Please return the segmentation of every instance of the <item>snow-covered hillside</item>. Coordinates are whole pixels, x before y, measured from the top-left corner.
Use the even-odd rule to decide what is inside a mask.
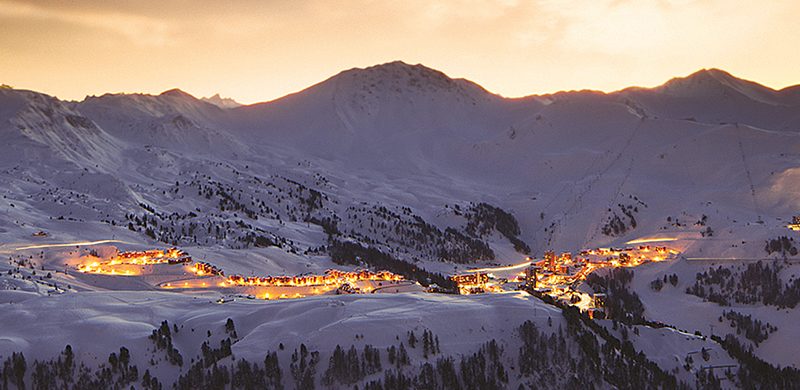
[[[53,260],[50,249],[16,250],[29,245],[113,239],[145,247],[177,246],[202,259],[244,275],[319,273],[335,265],[352,268],[386,266],[363,253],[381,253],[417,274],[425,285],[469,267],[515,264],[549,250],[576,252],[586,248],[615,247],[640,238],[665,238],[683,254],[678,260],[636,270],[630,287],[641,295],[647,319],[706,334],[727,307],[685,292],[710,266],[750,264],[760,259],[766,264],[782,264],[782,283],[793,284],[796,255],[787,250],[769,251],[769,240],[797,241],[797,234],[785,226],[800,212],[800,95],[796,86],[777,91],[715,69],[703,70],[655,88],[629,88],[618,92],[572,91],[509,100],[472,83],[420,65],[395,62],[362,69],[347,70],[302,91],[273,101],[242,106],[218,98],[198,99],[175,88],[159,95],[108,94],[70,103],[32,91],[0,88],[0,211],[0,252],[10,257],[0,270],[0,302],[9,305],[0,318],[0,358],[18,350],[43,358],[53,357],[69,342],[80,353],[99,358],[124,344],[138,355],[146,355],[140,342],[164,320],[204,332],[232,316],[240,332],[234,355],[260,359],[262,350],[275,350],[280,339],[292,350],[302,342],[327,356],[338,342],[328,336],[347,333],[347,347],[359,340],[385,349],[410,328],[433,330],[442,340],[442,352],[468,354],[493,337],[516,356],[515,329],[539,310],[556,310],[523,293],[486,297],[396,296],[337,300],[322,296],[305,302],[245,303],[221,307],[207,302],[212,298],[150,291],[103,293],[85,291],[52,297],[14,272],[22,255],[34,263]],[[667,372],[678,367],[678,378],[694,385],[696,370],[682,368],[689,349],[709,348],[721,365],[733,364],[717,342],[642,325],[635,345]],[[795,308],[776,310],[757,303],[737,303],[737,310],[778,326],[767,341],[753,345],[756,356],[776,365],[800,367],[800,359],[780,346],[794,343]],[[183,329],[176,341],[182,351],[199,349],[204,335],[188,337]],[[675,273],[680,278],[678,286],[655,293],[651,281]],[[116,334],[88,348],[84,332],[110,328]],[[465,319],[457,330],[439,319],[449,316]],[[64,317],[77,321],[61,333],[54,330]],[[150,367],[172,382],[180,373]],[[28,321],[46,323],[34,335],[24,324]],[[657,350],[662,347],[681,357],[679,363]],[[288,373],[289,350],[280,355]],[[671,340],[662,344],[652,340],[655,336]]]

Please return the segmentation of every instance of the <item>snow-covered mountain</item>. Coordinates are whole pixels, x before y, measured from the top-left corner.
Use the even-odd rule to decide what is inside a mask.
[[[243,105],[232,98],[222,98],[218,93],[210,97],[204,97],[200,99],[204,101],[216,105],[221,108],[233,108],[238,107]]]
[[[798,256],[765,252],[766,241],[794,234],[785,225],[800,212],[800,85],[777,91],[716,69],[704,70],[654,88],[630,88],[616,92],[574,91],[512,99],[493,94],[476,84],[420,65],[392,63],[345,71],[302,91],[273,101],[241,106],[220,98],[198,99],[176,88],[158,95],[108,94],[68,103],[33,91],[0,88],[0,193],[0,238],[2,254],[32,240],[31,233],[44,230],[53,242],[112,239],[152,246],[175,245],[241,274],[295,274],[319,272],[332,265],[331,252],[352,245],[374,249],[429,273],[429,277],[456,272],[467,266],[518,263],[528,255],[616,246],[642,237],[670,237],[683,256],[679,263],[645,269],[635,283],[650,318],[665,322],[680,311],[661,309],[670,300],[722,316],[715,304],[682,292],[709,263],[687,263],[686,258],[766,259]],[[262,326],[242,308],[230,313],[252,338],[233,350],[250,357],[266,339],[265,332],[276,331],[297,342],[313,341],[327,354],[335,343],[291,332],[302,321],[293,314],[285,325],[279,317]],[[797,336],[789,325],[796,314],[774,317],[770,307],[746,310],[781,326],[770,342],[756,348],[756,354],[774,364],[800,366],[796,356],[772,351]],[[464,324],[463,333],[521,318],[497,313],[522,305],[514,295],[470,301],[481,325]],[[351,320],[355,330],[374,322],[383,326],[399,320],[393,315],[369,317],[375,303],[365,298],[334,310],[337,323],[330,331],[341,331]],[[157,318],[142,319],[144,310],[113,326],[140,336],[163,319],[191,324],[204,322],[171,303]],[[45,341],[16,330],[13,337],[0,332],[0,354]],[[675,332],[666,345],[682,353],[716,344]],[[647,278],[658,278],[680,273],[679,287],[664,293],[649,293]],[[637,337],[636,347],[659,359],[664,370],[682,370],[682,364],[657,354],[658,345]],[[89,299],[103,317],[114,318],[127,315],[98,294]],[[28,308],[15,307],[15,316],[47,309],[51,303],[38,300]],[[273,305],[292,314],[320,302]],[[432,298],[422,304],[423,309],[449,307],[449,299]],[[481,337],[471,336],[468,348],[453,347],[452,353],[471,353]],[[215,324],[225,318],[209,308],[197,308]],[[11,302],[27,301],[29,295],[0,291]],[[446,327],[427,317],[420,324],[443,333]],[[706,326],[687,317],[675,321],[683,328]],[[788,284],[797,279],[791,264],[781,274]],[[136,293],[136,300],[165,299],[161,294]],[[713,361],[724,366],[731,359],[719,350]],[[391,304],[414,306],[403,298],[382,298]],[[196,338],[180,336],[186,350]],[[458,336],[442,336],[456,346]],[[86,321],[104,327],[108,321]],[[379,339],[386,348],[394,341]]]
[[[246,231],[277,236],[275,223],[331,220],[338,224],[341,236],[380,246],[418,261],[435,262],[445,246],[472,247],[482,242],[493,248],[494,255],[480,256],[466,248],[457,255],[459,262],[478,260],[515,261],[521,257],[499,233],[494,237],[438,238],[448,227],[462,232],[468,218],[459,210],[483,202],[511,213],[519,221],[519,237],[538,255],[547,249],[568,250],[614,245],[643,236],[668,232],[687,236],[686,253],[713,250],[720,256],[762,256],[764,240],[785,233],[785,221],[800,208],[797,159],[800,143],[799,100],[791,87],[778,92],[718,70],[703,70],[652,89],[632,88],[613,93],[578,91],[511,99],[492,94],[471,81],[456,79],[424,66],[395,62],[366,68],[347,70],[303,91],[272,101],[225,110],[176,89],[157,95],[103,95],[72,104],[29,91],[3,90],[2,121],[8,152],[3,154],[6,182],[19,182],[22,172],[53,186],[51,178],[71,169],[85,169],[84,175],[109,175],[119,197],[85,221],[104,220],[126,225],[132,214],[147,213],[139,204],[149,204],[161,215],[199,213],[197,220],[232,223],[241,214],[260,218]],[[441,232],[432,235],[427,250],[403,244],[419,226],[405,231],[375,228],[376,218],[384,224],[413,224],[418,219]],[[182,224],[172,220],[162,240],[183,244],[199,242],[196,238],[170,232]],[[45,204],[58,201],[44,196],[31,207],[49,217],[60,217]],[[30,201],[30,191],[8,190],[7,200]],[[21,216],[29,226],[41,226],[40,216]],[[219,202],[231,194],[237,206],[226,210]],[[208,239],[208,243],[239,248],[225,239]],[[717,233],[712,240],[699,235],[707,226]],[[381,206],[403,213],[373,215]],[[86,188],[70,188],[79,193],[97,192],[93,183]],[[312,239],[306,247],[325,245],[324,240]],[[693,225],[705,214],[708,226]],[[312,205],[309,193],[323,201]],[[196,195],[179,191],[188,186]]]

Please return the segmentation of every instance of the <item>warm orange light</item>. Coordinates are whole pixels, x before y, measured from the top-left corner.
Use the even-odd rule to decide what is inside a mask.
[[[159,250],[141,251],[121,252],[105,262],[93,261],[87,264],[80,264],[77,268],[79,272],[86,273],[117,275],[131,276],[138,273],[130,270],[121,270],[118,272],[115,266],[124,265],[141,265],[166,264],[174,264],[190,262],[191,258],[185,253],[175,248],[171,248],[163,251]]]
[[[571,253],[567,252],[557,256],[551,251],[546,252],[544,260],[529,262],[511,266],[470,270],[471,274],[457,275],[451,278],[458,286],[460,293],[467,295],[479,292],[500,292],[504,289],[496,282],[493,273],[513,270],[521,266],[534,266],[545,272],[536,272],[536,287],[550,290],[548,294],[558,299],[566,299],[571,302],[576,296],[582,299],[576,304],[583,310],[593,307],[590,299],[572,290],[574,284],[586,279],[589,274],[601,268],[616,267],[635,267],[648,262],[665,261],[669,255],[678,255],[678,251],[661,246],[657,247],[646,245],[621,249],[600,248],[581,251],[579,256],[597,256],[601,259],[593,259],[589,257],[573,257]],[[510,279],[519,282],[525,282],[526,271],[512,275]]]

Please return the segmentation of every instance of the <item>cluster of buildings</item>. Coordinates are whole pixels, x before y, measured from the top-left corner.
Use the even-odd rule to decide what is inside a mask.
[[[226,276],[221,268],[206,262],[196,262],[186,253],[176,248],[158,250],[119,252],[107,261],[95,261],[95,257],[77,266],[78,270],[83,273],[102,274],[121,276],[132,276],[158,272],[154,269],[144,269],[143,266],[165,264],[186,264],[185,271],[194,274],[197,278],[186,278],[181,274],[173,274],[181,279],[159,283],[158,287],[166,289],[191,289],[222,288],[249,294],[247,297],[263,296],[270,300],[270,293],[275,298],[295,298],[326,293],[335,290],[337,294],[366,293],[379,290],[393,291],[388,289],[407,291],[412,284],[405,281],[403,276],[386,271],[373,272],[368,270],[344,271],[329,269],[322,275],[272,276],[260,277],[236,275]]]
[[[581,251],[575,257],[570,251],[557,255],[552,251],[545,252],[541,260],[528,259],[524,263],[515,265],[471,270],[467,273],[450,277],[457,285],[461,294],[472,294],[523,289],[536,294],[543,294],[579,307],[593,317],[599,315],[605,306],[605,296],[601,294],[588,294],[577,289],[578,285],[591,273],[602,268],[633,267],[649,262],[666,260],[678,252],[663,246],[640,245],[621,249],[600,248]],[[188,254],[176,248],[160,250],[120,252],[105,262],[93,261],[78,265],[79,272],[119,275],[138,275],[143,272],[141,266],[159,264],[191,264],[189,271],[200,277],[195,280],[182,280],[182,284],[174,286],[167,282],[162,288],[203,288],[213,285],[224,288],[241,287],[248,291],[263,292],[268,299],[271,292],[282,298],[306,296],[296,291],[306,294],[319,294],[336,289],[336,293],[362,293],[389,287],[394,288],[404,280],[403,276],[386,271],[372,272],[367,270],[351,271],[328,270],[322,275],[274,276],[263,277],[232,275],[226,277],[222,269],[205,262],[194,262]],[[800,216],[794,218],[795,229],[800,231]],[[307,288],[298,290],[285,289],[293,287]],[[219,277],[216,281],[207,278]],[[381,286],[384,281],[389,283],[385,286]]]
[[[137,265],[160,264],[180,264],[192,262],[192,257],[183,251],[173,247],[165,250],[132,251],[122,252],[118,253],[115,257],[110,260],[111,263],[117,261],[121,264],[133,264]]]
[[[484,272],[476,272],[472,273],[452,276],[451,278],[458,286],[460,294],[464,295],[487,292],[493,289],[494,285],[489,283],[490,280],[488,274]]]
[[[246,277],[239,275],[233,275],[228,277],[224,283],[227,286],[251,286],[274,287],[293,287],[324,286],[352,284],[359,281],[403,281],[403,276],[386,271],[372,272],[367,270],[363,270],[350,272],[330,269],[326,271],[324,275],[284,276],[250,277]]]
[[[547,251],[540,261],[530,259],[526,262],[518,265],[474,270],[470,273],[453,276],[452,280],[456,282],[462,294],[470,294],[524,289],[533,293],[546,295],[569,304],[577,306],[593,317],[602,314],[606,298],[604,294],[588,294],[577,290],[577,286],[591,273],[601,268],[633,267],[649,262],[663,261],[679,253],[664,246],[641,245],[627,248],[600,248],[581,251],[576,257],[570,252],[565,252],[558,255],[552,251]]]
[[[588,274],[601,266],[595,262],[590,262],[586,257],[581,257],[573,258],[572,253],[568,252],[564,252],[557,256],[553,251],[546,251],[542,260],[537,262],[533,262],[530,266],[526,268],[522,276],[523,287],[542,293],[553,293],[557,294],[566,293],[578,281],[584,280]]]
[[[794,231],[800,231],[800,216],[794,216],[792,220],[792,223],[787,225],[788,228]]]
[[[193,266],[194,273],[200,276],[224,276],[224,272],[219,268],[209,263],[203,262],[196,262]]]
[[[119,252],[109,260],[104,262],[96,261],[92,261],[81,264],[77,266],[78,271],[84,273],[119,275],[135,275],[138,273],[128,267],[123,266],[139,266],[159,264],[183,264],[193,262],[192,257],[185,252],[176,248],[171,248],[164,250],[132,251],[123,252]]]
[[[577,286],[593,272],[601,268],[635,267],[648,262],[659,262],[679,253],[664,246],[639,245],[639,246],[616,249],[612,248],[601,248],[581,251],[578,256],[573,257],[571,253],[567,252],[557,256],[551,251],[546,252],[543,260],[531,264],[524,272],[523,288],[536,293],[548,295],[553,298],[578,307],[589,314],[592,318],[604,316],[605,302],[606,298],[605,294],[589,294],[577,290]]]

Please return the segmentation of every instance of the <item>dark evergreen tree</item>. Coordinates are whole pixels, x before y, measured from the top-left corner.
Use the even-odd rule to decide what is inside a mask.
[[[308,389],[310,390],[315,388],[315,379],[316,369],[319,359],[319,353],[315,351],[309,352],[305,344],[301,344],[299,351],[296,349],[292,355],[292,360],[290,366],[293,378],[294,378],[296,388],[301,389]]]

